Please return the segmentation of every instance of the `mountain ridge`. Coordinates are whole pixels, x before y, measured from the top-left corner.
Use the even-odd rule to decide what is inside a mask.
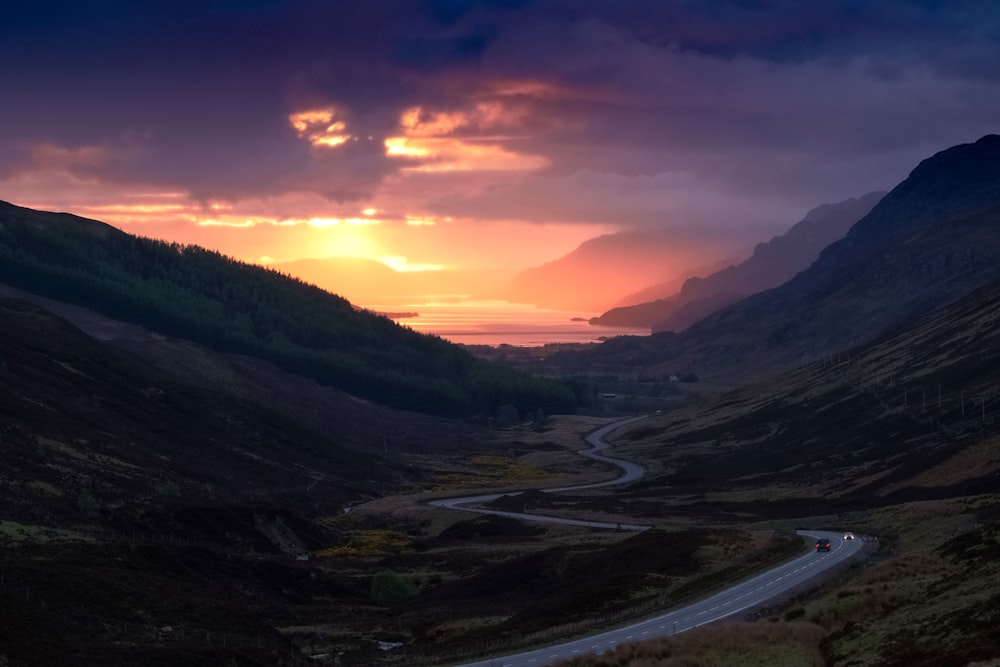
[[[810,210],[805,217],[782,234],[757,244],[749,257],[739,263],[722,268],[704,277],[692,277],[684,281],[676,294],[648,303],[613,309],[590,321],[595,324],[639,326],[650,327],[652,331],[680,331],[704,316],[755,292],[779,285],[813,262],[827,245],[847,233],[848,228],[866,214],[885,193],[873,192],[862,196],[831,204],[824,204]]]
[[[681,334],[685,353],[706,373],[729,372],[740,364],[744,376],[790,368],[858,345],[906,322],[957,299],[999,276],[1000,230],[1000,140],[991,134],[976,142],[952,147],[925,159],[841,238],[824,249],[813,264],[781,285],[750,296],[694,323]]]
[[[52,214],[1,203],[0,208],[0,281],[29,292],[101,310],[106,315],[141,325],[162,334],[190,339],[218,350],[257,356],[281,367],[386,405],[441,415],[458,416],[492,411],[501,404],[513,404],[520,411],[543,409],[548,413],[571,409],[577,400],[572,390],[559,382],[533,378],[477,359],[462,348],[437,337],[420,334],[372,312],[356,309],[348,300],[304,282],[263,267],[242,263],[207,249],[136,237],[99,222],[66,214]]]
[[[694,231],[681,229],[633,230],[606,234],[586,240],[570,253],[539,266],[519,272],[498,295],[507,301],[532,304],[555,309],[601,312],[628,295],[659,282],[668,282],[687,272],[700,269],[708,258],[734,255],[732,248],[722,252]]]

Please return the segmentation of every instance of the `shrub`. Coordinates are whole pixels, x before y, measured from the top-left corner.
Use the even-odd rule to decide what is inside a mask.
[[[370,596],[373,601],[380,604],[394,604],[406,601],[415,594],[412,584],[400,574],[389,571],[383,571],[373,575]]]

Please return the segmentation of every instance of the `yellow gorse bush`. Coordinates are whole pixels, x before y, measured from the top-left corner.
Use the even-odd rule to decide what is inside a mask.
[[[401,532],[389,530],[366,530],[351,536],[346,545],[327,548],[315,552],[315,556],[321,558],[373,558],[387,555],[407,552],[412,550],[412,541],[410,537]]]

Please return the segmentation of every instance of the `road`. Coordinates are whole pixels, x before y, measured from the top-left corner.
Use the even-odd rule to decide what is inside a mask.
[[[619,644],[671,635],[726,618],[757,606],[798,586],[861,552],[864,544],[862,539],[844,540],[842,533],[799,529],[798,534],[816,539],[823,537],[830,539],[832,549],[828,552],[811,552],[750,578],[702,600],[646,620],[583,638],[507,656],[493,657],[455,667],[541,667],[556,661],[586,654],[598,654],[612,649]],[[533,514],[490,510],[478,506],[506,495],[519,495],[520,491],[436,500],[429,504],[439,507],[518,518],[532,521],[615,529],[636,530],[649,529],[647,525],[588,521]],[[584,456],[616,465],[623,473],[612,480],[589,484],[542,489],[547,493],[581,490],[628,483],[639,479],[646,473],[641,466],[633,462],[602,454],[610,446],[604,439],[611,431],[642,417],[637,417],[608,424],[586,437],[591,449],[579,452]]]
[[[649,525],[580,520],[560,517],[487,509],[478,506],[505,496],[513,496],[520,495],[521,491],[508,492],[434,500],[428,504],[438,507],[503,516],[538,522],[611,529],[639,531],[649,529]],[[643,467],[631,461],[610,456],[601,453],[610,446],[604,439],[609,433],[624,425],[642,418],[634,417],[609,424],[597,429],[586,437],[586,442],[591,445],[590,449],[578,452],[583,456],[616,466],[623,471],[618,477],[603,482],[543,489],[543,493],[555,493],[597,488],[628,483],[641,479],[645,472]]]
[[[541,667],[556,661],[587,654],[598,654],[611,650],[619,644],[656,638],[686,631],[702,625],[720,620],[757,606],[800,585],[824,571],[846,561],[861,551],[864,543],[861,539],[845,541],[842,534],[824,531],[803,530],[798,533],[812,538],[827,537],[831,540],[831,551],[822,553],[810,552],[695,603],[627,626],[576,640],[511,655],[486,659],[457,666],[462,667]]]

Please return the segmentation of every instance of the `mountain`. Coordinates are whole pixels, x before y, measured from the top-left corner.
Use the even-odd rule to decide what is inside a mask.
[[[856,346],[957,299],[1000,276],[1000,162],[1000,136],[988,135],[976,142],[952,147],[924,160],[841,239],[826,248],[814,264],[781,286],[749,297],[703,319],[682,332],[686,355],[705,373],[738,372],[744,376],[796,366]]]
[[[741,263],[723,268],[703,278],[693,277],[685,281],[677,294],[648,303],[613,309],[592,320],[593,324],[649,327],[655,331],[680,331],[706,315],[754,293],[779,285],[810,265],[828,244],[843,237],[851,226],[869,212],[885,193],[873,192],[861,197],[814,208],[800,221],[783,234],[756,246],[752,255]]]
[[[955,146],[925,159],[843,237],[825,248],[813,264],[782,285],[757,293],[707,316],[679,333],[661,332],[644,339],[610,341],[578,355],[568,353],[552,360],[570,368],[605,363],[644,369],[644,373],[658,375],[689,373],[723,382],[747,382],[818,359],[826,358],[872,339],[959,298],[1000,276],[1000,160],[1000,136],[988,135],[974,143]]]
[[[615,305],[615,309],[646,304],[673,296],[679,292],[687,280],[697,277],[709,276],[743,260],[745,255],[733,257],[708,264],[685,272],[671,280],[646,287],[639,291],[625,296]]]
[[[512,404],[521,411],[571,412],[577,397],[562,383],[531,378],[476,359],[460,347],[433,336],[422,335],[371,312],[359,311],[343,298],[271,270],[235,261],[197,246],[184,246],[136,237],[99,222],[70,215],[35,211],[0,202],[0,282],[38,295],[94,309],[106,315],[167,335],[190,340],[220,351],[255,356],[290,371],[384,405],[442,415],[491,414],[499,405]]]
[[[189,343],[182,345],[76,307],[72,317],[87,319],[85,326],[115,331],[116,341],[103,341],[88,334],[72,322],[25,298],[0,297],[0,411],[3,415],[4,472],[22,481],[50,479],[49,466],[59,468],[71,487],[79,483],[94,489],[105,503],[123,502],[134,494],[152,493],[165,484],[190,492],[211,487],[225,495],[250,491],[306,498],[329,507],[369,493],[399,474],[396,465],[365,444],[372,431],[359,438],[358,427],[341,417],[356,399],[247,357],[218,355]],[[74,499],[51,493],[52,505],[29,494],[4,500],[5,518],[31,522],[43,519]],[[353,408],[356,413],[376,417],[374,406]],[[292,409],[281,396],[293,392],[299,409]],[[307,419],[304,413],[322,408],[326,417]]]
[[[554,261],[523,271],[514,277],[499,297],[512,302],[528,303],[554,309],[599,312],[606,310],[625,296],[655,283],[670,281],[705,264],[706,260],[719,255],[720,251],[701,241],[688,238],[691,233],[675,230],[642,230],[603,235],[586,241],[570,253]]]

